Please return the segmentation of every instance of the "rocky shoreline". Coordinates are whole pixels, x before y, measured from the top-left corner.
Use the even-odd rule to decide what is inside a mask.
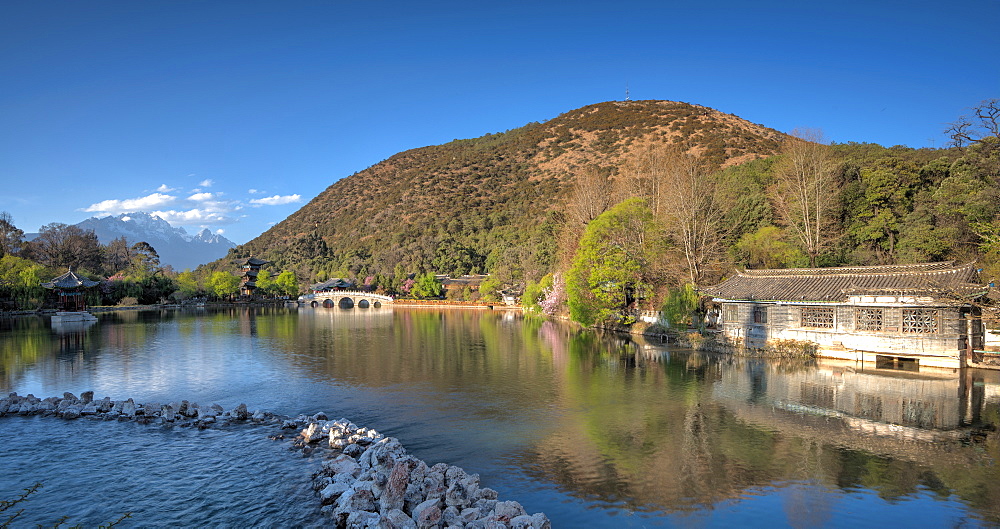
[[[481,485],[478,474],[468,474],[462,468],[441,463],[431,466],[408,453],[398,439],[385,436],[372,429],[360,427],[345,419],[329,420],[325,413],[288,417],[262,411],[249,411],[244,403],[228,411],[217,404],[202,406],[186,400],[164,404],[154,402],[138,403],[131,399],[113,401],[108,396],[97,401],[90,390],[77,397],[68,391],[61,397],[38,398],[33,395],[22,396],[12,393],[0,399],[0,417],[40,415],[66,419],[112,420],[180,427],[209,428],[239,424],[271,425],[278,429],[269,439],[291,439],[291,448],[308,455],[320,455],[323,459],[321,469],[313,475],[313,487],[325,513],[336,527],[397,529],[410,528],[458,528],[481,529],[517,528],[549,529],[552,525],[543,513],[528,514],[518,501],[499,501],[497,491]]]

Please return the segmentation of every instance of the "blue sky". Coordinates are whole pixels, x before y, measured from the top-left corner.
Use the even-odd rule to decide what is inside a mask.
[[[1000,30],[1000,0],[821,2],[414,2],[325,0],[259,1],[56,1],[2,3],[0,12],[0,205],[26,233],[50,222],[76,223],[88,217],[138,210],[156,212],[192,233],[207,226],[242,244],[292,213],[334,182],[403,150],[511,129],[593,103],[624,98],[626,84],[633,99],[677,100],[708,106],[786,132],[798,127],[820,128],[829,140],[927,147],[944,145],[943,127],[980,101],[1000,96]]]

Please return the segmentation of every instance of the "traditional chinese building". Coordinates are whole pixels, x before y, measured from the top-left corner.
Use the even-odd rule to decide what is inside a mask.
[[[356,288],[354,282],[348,279],[340,278],[330,278],[325,281],[312,285],[308,288],[314,293],[340,291],[355,290]]]
[[[972,302],[984,296],[988,288],[980,283],[973,264],[957,265],[951,262],[921,264],[809,269],[750,270],[739,272],[720,284],[702,289],[721,309],[718,327],[723,341],[732,346],[760,349],[781,340],[793,340],[815,344],[818,355],[864,362],[875,362],[877,366],[917,369],[921,366],[954,368],[973,364],[972,352],[983,347],[983,329],[979,308]]]
[[[262,266],[270,262],[252,257],[249,257],[235,262],[239,267],[241,272],[240,279],[240,287],[239,291],[241,296],[250,297],[253,295],[256,288],[256,282]]]
[[[85,311],[87,306],[85,296],[85,290],[92,287],[97,286],[100,282],[90,280],[85,277],[79,276],[70,269],[68,272],[55,278],[49,282],[42,283],[41,286],[48,289],[54,290],[58,296],[57,306],[58,310],[72,312]]]

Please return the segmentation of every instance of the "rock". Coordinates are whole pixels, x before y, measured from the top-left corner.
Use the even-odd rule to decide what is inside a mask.
[[[416,506],[413,510],[413,518],[418,528],[440,527],[442,520],[442,512],[439,499],[430,499]]]
[[[327,505],[335,503],[345,492],[351,489],[350,485],[348,483],[341,481],[334,481],[322,489],[319,493],[322,505]]]
[[[370,489],[370,482],[357,482],[341,495],[337,503],[335,513],[339,518],[344,518],[351,513],[357,511],[370,511],[374,512],[377,508],[374,495]]]
[[[315,443],[326,436],[318,423],[310,423],[307,427],[300,432],[305,443]]]
[[[152,417],[159,416],[161,412],[161,405],[156,402],[152,402],[143,404],[143,413],[145,416]]]
[[[380,527],[381,516],[378,513],[365,511],[356,511],[351,513],[347,516],[346,523],[346,527],[349,529],[365,529],[372,528],[372,529]]]
[[[86,391],[82,393],[81,392],[80,400],[85,404],[87,404],[93,401],[94,392],[92,391]]]
[[[395,460],[401,457],[405,454],[405,450],[397,438],[388,437],[383,439],[369,447],[359,459],[363,471],[364,470],[379,466],[388,468],[394,464]]]
[[[74,403],[78,400],[75,395],[69,392],[64,392],[63,394],[63,398],[70,401],[67,405],[70,404]]]
[[[452,505],[442,511],[442,522],[445,527],[452,527],[463,524],[460,515],[460,510]]]
[[[98,410],[98,404],[92,400],[86,403],[82,409],[80,410],[80,414],[84,416],[92,416],[97,414]]]
[[[482,512],[479,508],[475,507],[468,507],[470,508],[463,509],[460,513],[459,520],[462,524],[466,524],[482,517]]]
[[[341,454],[333,459],[322,462],[322,468],[330,475],[341,475],[345,476],[356,477],[360,474],[361,468],[359,463],[351,457]]]
[[[109,412],[113,409],[114,403],[109,397],[104,397],[98,404],[97,409],[99,413],[104,414]]]
[[[382,514],[382,523],[381,527],[385,529],[416,529],[417,526],[413,519],[404,512],[398,509],[394,509]]]
[[[176,417],[175,409],[172,404],[166,404],[161,407],[160,411],[160,415],[165,422],[171,422],[175,421]]]
[[[254,412],[252,416],[252,420],[256,422],[261,422],[265,420],[266,420],[267,416],[266,415],[263,411],[258,410]]]
[[[497,500],[498,494],[496,490],[489,488],[481,488],[478,494],[480,498],[487,500]]]
[[[363,454],[365,450],[362,446],[355,444],[349,444],[343,448],[343,454],[347,455],[353,458],[358,458]]]
[[[248,412],[246,404],[242,403],[232,410],[231,415],[234,419],[242,421],[249,420],[250,416]]]
[[[311,417],[312,420],[316,422],[326,421],[328,420],[328,416],[323,412],[319,412],[317,413]]]
[[[502,501],[497,503],[493,510],[494,514],[488,517],[488,520],[493,520],[507,523],[519,516],[527,514],[522,505],[515,501]]]
[[[134,418],[136,414],[136,406],[132,398],[128,398],[122,405],[121,411],[120,413],[126,417],[130,418]]]
[[[404,506],[404,498],[410,478],[410,471],[417,466],[415,458],[408,456],[397,461],[393,466],[379,500],[379,512],[387,512],[393,509],[402,509]]]
[[[76,419],[81,416],[80,409],[74,406],[66,409],[62,413],[62,418],[69,420]]]

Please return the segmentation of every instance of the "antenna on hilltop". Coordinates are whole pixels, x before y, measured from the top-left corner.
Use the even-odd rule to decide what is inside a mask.
[[[627,82],[626,84],[625,97],[625,101],[630,101],[630,95],[629,86]]]

